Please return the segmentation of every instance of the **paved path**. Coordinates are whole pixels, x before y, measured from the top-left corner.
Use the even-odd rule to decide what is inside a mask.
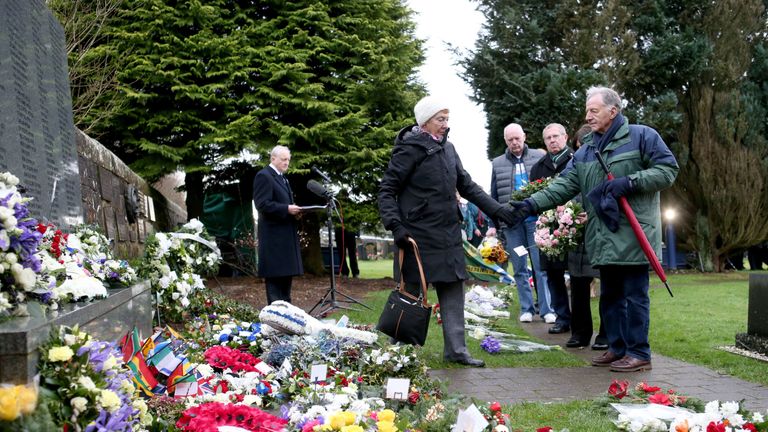
[[[605,368],[599,368],[590,366],[562,368],[469,368],[431,370],[429,376],[450,381],[449,390],[487,401],[497,401],[510,404],[526,401],[557,402],[594,398],[605,393],[612,379],[623,379],[635,383],[642,381],[667,389],[672,387],[680,394],[695,397],[703,400],[738,401],[744,399],[746,409],[765,412],[768,407],[768,388],[705,368],[653,353],[653,370],[647,372],[621,373],[612,372]],[[551,335],[547,333],[548,324],[537,322],[524,325],[530,334],[549,343],[563,346],[569,335]],[[588,362],[591,357],[601,353],[587,349],[564,349]]]

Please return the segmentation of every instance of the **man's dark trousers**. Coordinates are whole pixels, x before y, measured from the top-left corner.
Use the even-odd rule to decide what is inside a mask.
[[[282,277],[277,277],[265,278],[265,282],[267,298],[267,304],[271,304],[275,301],[280,300],[291,302],[291,294],[292,276],[286,276]]]
[[[648,337],[650,317],[649,280],[648,265],[612,265],[600,267],[601,290],[600,309],[609,345],[609,350],[620,356],[628,355],[643,360],[650,360],[651,355]]]

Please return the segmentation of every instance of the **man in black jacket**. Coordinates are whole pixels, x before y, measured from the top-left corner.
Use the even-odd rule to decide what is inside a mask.
[[[303,275],[303,270],[296,221],[300,213],[300,207],[294,204],[293,195],[290,185],[284,174],[288,168],[291,157],[289,149],[278,144],[271,152],[270,164],[258,172],[254,179],[253,188],[253,200],[258,213],[258,274],[265,279],[267,299],[268,305],[277,300],[291,301],[292,276]]]
[[[464,169],[452,143],[447,141],[449,112],[446,104],[436,97],[428,96],[418,102],[413,110],[418,124],[404,128],[398,133],[389,163],[381,182],[378,196],[380,213],[384,226],[392,231],[397,247],[405,249],[405,258],[402,270],[407,289],[416,295],[420,293],[418,268],[413,250],[407,247],[409,238],[413,238],[419,246],[427,283],[431,283],[437,292],[443,322],[444,356],[446,360],[476,367],[483,367],[485,362],[471,357],[466,347],[464,331],[464,301],[463,280],[467,278],[460,225],[461,219],[456,192],[493,217],[508,220],[512,215],[509,206],[499,204],[479,187]],[[395,268],[396,280],[400,269]]]
[[[548,257],[541,252],[540,257],[540,268],[547,273],[547,282],[550,293],[550,304],[557,317],[554,325],[549,329],[549,333],[557,334],[569,332],[571,316],[569,301],[564,275],[567,265],[567,260]],[[543,138],[548,152],[531,168],[531,181],[555,176],[563,171],[572,157],[572,150],[566,146],[568,136],[564,127],[557,123],[552,123],[543,128]]]

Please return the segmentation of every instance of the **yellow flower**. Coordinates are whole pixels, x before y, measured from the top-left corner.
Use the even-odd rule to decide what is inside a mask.
[[[62,346],[58,347],[52,347],[48,352],[48,359],[53,362],[66,361],[72,358],[74,354],[73,350],[67,346]]]
[[[377,414],[377,418],[379,421],[388,422],[394,422],[395,416],[396,418],[396,413],[390,409],[386,409],[381,411]]]
[[[100,394],[98,398],[98,403],[105,409],[111,412],[115,410],[120,407],[121,401],[117,394],[110,390],[101,390]]]
[[[364,432],[363,428],[357,425],[348,425],[341,428],[341,432]]]
[[[15,388],[17,400],[17,403],[22,414],[28,414],[32,413],[35,409],[37,404],[37,392],[33,388],[29,388],[18,384]]]
[[[354,413],[347,411],[344,411],[332,414],[329,423],[332,429],[341,429],[342,427],[354,424],[356,417]]]
[[[397,432],[398,428],[395,426],[393,422],[389,421],[378,421],[376,424],[378,432]]]
[[[12,421],[19,417],[20,413],[19,406],[17,402],[15,389],[10,387],[6,388],[0,388],[0,420],[7,421]]]

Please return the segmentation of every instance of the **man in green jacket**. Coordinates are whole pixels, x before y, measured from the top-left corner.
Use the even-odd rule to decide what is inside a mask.
[[[651,369],[651,354],[648,340],[650,300],[648,294],[649,284],[648,261],[639,245],[627,219],[619,213],[617,201],[625,196],[657,255],[661,256],[660,190],[672,185],[679,170],[675,157],[654,129],[641,125],[629,125],[621,113],[622,105],[620,96],[612,89],[605,87],[592,87],[587,91],[586,120],[592,130],[564,172],[546,189],[521,202],[511,202],[519,221],[532,214],[561,205],[582,192],[589,197],[584,204],[590,220],[585,234],[587,251],[593,266],[599,269],[601,282],[600,308],[610,349],[592,360],[593,366],[608,367],[613,371],[628,372]],[[608,180],[596,157],[598,152],[616,178]]]

